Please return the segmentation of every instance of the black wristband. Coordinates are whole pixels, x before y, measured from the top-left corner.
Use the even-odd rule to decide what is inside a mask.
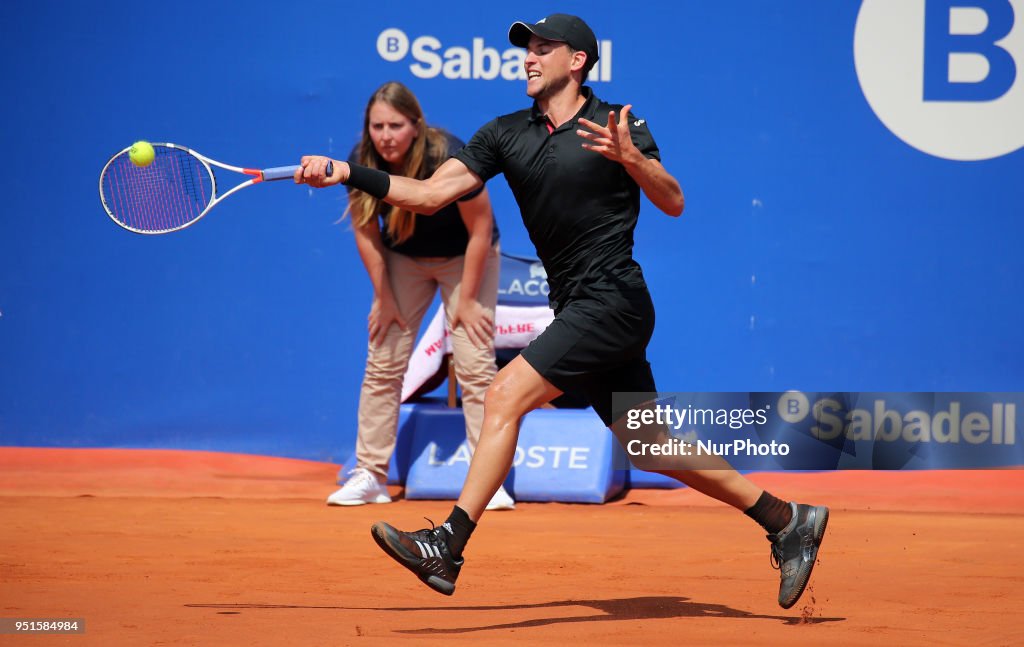
[[[347,186],[362,191],[378,199],[384,199],[390,190],[390,175],[383,171],[355,164],[349,163],[350,171],[349,178],[343,183]]]

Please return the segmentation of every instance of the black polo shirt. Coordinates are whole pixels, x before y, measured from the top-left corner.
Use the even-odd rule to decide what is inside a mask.
[[[575,296],[585,293],[590,286],[611,285],[621,288],[646,288],[640,267],[632,257],[634,241],[633,234],[639,211],[641,190],[622,165],[581,147],[585,141],[576,134],[580,116],[600,124],[607,124],[609,110],[620,113],[622,105],[605,103],[594,96],[589,87],[583,87],[586,103],[573,118],[550,133],[548,118],[539,112],[537,106],[497,118],[481,128],[464,148],[453,155],[485,181],[503,172],[519,206],[524,224],[547,271],[552,305],[557,311]],[[629,115],[632,141],[647,158],[661,159],[645,120]]]

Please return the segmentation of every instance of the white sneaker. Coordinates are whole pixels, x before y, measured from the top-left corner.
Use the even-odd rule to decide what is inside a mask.
[[[515,507],[515,502],[502,485],[495,493],[485,509],[486,511],[513,510]]]
[[[349,506],[362,505],[369,503],[388,503],[392,502],[385,485],[379,482],[373,473],[363,468],[356,468],[349,472],[349,477],[343,486],[327,498],[327,505]]]

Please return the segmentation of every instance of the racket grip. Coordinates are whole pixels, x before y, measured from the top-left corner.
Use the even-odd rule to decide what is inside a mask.
[[[291,166],[275,167],[262,170],[264,181],[271,181],[287,179],[292,179],[296,171],[302,167],[296,165]],[[328,161],[326,171],[328,176],[333,174],[333,162]]]

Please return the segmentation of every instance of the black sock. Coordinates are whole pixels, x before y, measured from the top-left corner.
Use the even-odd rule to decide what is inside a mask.
[[[792,518],[792,510],[790,504],[775,497],[765,490],[755,504],[744,513],[762,526],[769,534],[776,534],[785,528],[790,522]]]
[[[477,524],[471,520],[466,512],[457,506],[454,506],[452,511],[445,523],[443,525],[450,537],[448,543],[449,551],[455,559],[461,559],[463,550]]]

